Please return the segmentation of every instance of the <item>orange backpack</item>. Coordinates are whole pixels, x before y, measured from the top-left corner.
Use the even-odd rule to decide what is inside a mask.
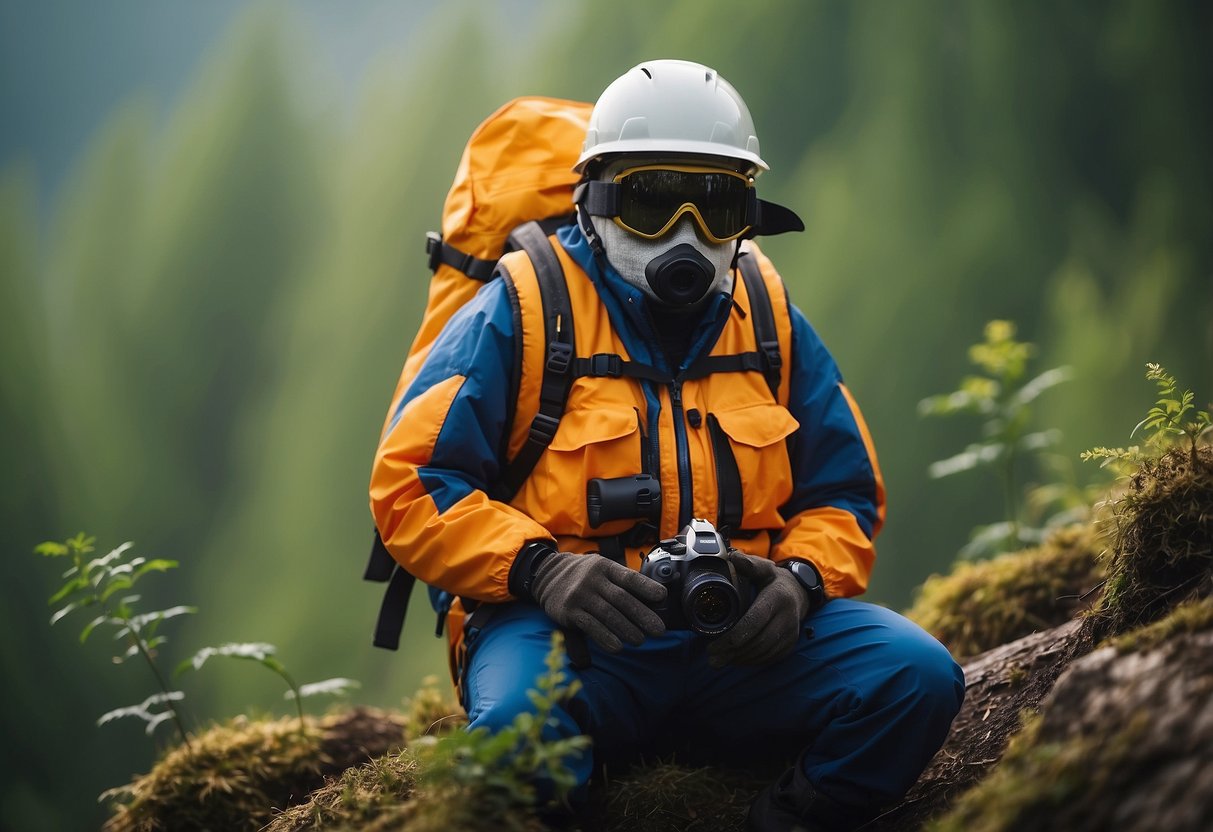
[[[386,433],[392,413],[421,368],[435,340],[450,318],[475,295],[484,283],[494,278],[497,260],[508,251],[524,249],[545,281],[564,280],[546,235],[574,217],[573,191],[580,177],[572,170],[579,156],[593,104],[543,97],[521,97],[504,104],[477,127],[468,141],[444,205],[441,233],[429,232],[425,243],[432,275],[426,309],[397,384],[382,433]],[[415,578],[392,559],[377,530],[364,578],[376,582],[388,582],[376,627],[374,645],[396,650]],[[432,602],[439,611],[438,634],[450,599],[431,587]]]
[[[579,156],[593,104],[541,97],[521,97],[506,103],[480,124],[469,139],[444,206],[441,233],[427,233],[426,250],[433,273],[426,310],[400,376],[388,417],[423,363],[433,343],[448,320],[492,277],[498,260],[505,252],[524,247],[509,236],[523,224],[536,220],[549,233],[573,217],[573,191],[579,177],[572,169]]]

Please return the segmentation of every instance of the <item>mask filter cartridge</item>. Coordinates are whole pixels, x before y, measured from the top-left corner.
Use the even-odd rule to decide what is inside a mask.
[[[692,305],[704,297],[715,283],[716,267],[690,243],[681,243],[650,261],[645,269],[645,276],[656,297],[670,306],[679,307]]]

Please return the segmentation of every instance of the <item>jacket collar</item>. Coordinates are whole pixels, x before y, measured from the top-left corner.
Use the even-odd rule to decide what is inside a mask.
[[[632,359],[674,374],[676,370],[667,366],[656,329],[660,324],[662,311],[642,291],[624,279],[603,256],[596,255],[580,227],[575,222],[558,229],[556,238],[569,255],[585,273],[595,287],[612,323]],[[678,372],[689,366],[703,353],[708,352],[719,336],[733,307],[732,293],[719,293],[705,304],[701,319],[694,329],[691,348]]]

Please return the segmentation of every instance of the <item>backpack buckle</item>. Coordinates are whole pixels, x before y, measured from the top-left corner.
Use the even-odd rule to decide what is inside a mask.
[[[442,249],[443,239],[441,234],[437,232],[429,231],[426,234],[425,251],[428,257],[428,266],[431,272],[436,272],[442,262]]]
[[[778,341],[762,341],[759,345],[761,351],[765,359],[768,368],[772,370],[779,370],[782,366],[782,358],[780,352]]]
[[[623,364],[621,355],[615,354],[607,354],[599,353],[591,356],[589,367],[591,376],[598,377],[610,377],[617,378],[622,376]]]
[[[567,372],[573,358],[573,349],[571,345],[558,341],[552,341],[548,347],[548,355],[546,365],[546,369],[550,372],[563,375]]]

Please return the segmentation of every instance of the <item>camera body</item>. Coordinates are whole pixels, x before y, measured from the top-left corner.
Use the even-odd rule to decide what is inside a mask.
[[[664,585],[668,591],[665,601],[653,607],[668,629],[675,630],[689,629],[706,636],[720,635],[732,627],[746,610],[752,598],[752,589],[738,575],[725,556],[730,549],[729,544],[708,520],[694,519],[676,537],[659,542],[645,557],[641,570],[642,574]]]

